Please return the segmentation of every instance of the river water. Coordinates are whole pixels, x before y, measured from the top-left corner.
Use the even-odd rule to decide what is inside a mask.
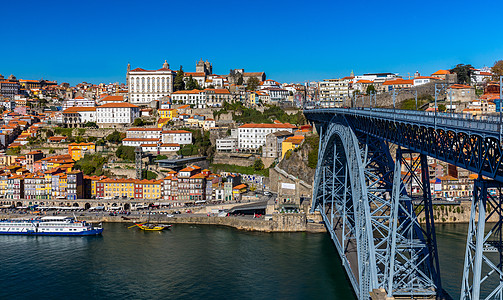
[[[1,253],[0,260],[0,299],[203,299],[355,299],[336,254],[336,250],[327,234],[246,232],[227,227],[195,225],[174,225],[172,229],[164,232],[143,232],[136,229],[128,229],[126,224],[104,224],[105,230],[102,237],[48,237],[0,236]],[[454,298],[458,298],[467,228],[466,224],[438,225],[437,232],[444,287]]]

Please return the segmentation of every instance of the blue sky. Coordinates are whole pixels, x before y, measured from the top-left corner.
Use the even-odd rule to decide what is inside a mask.
[[[173,70],[183,65],[185,71],[195,71],[195,63],[201,58],[211,60],[215,74],[227,74],[231,68],[243,68],[247,71],[265,71],[268,77],[283,82],[299,82],[346,76],[353,70],[357,74],[372,72],[398,72],[404,76],[417,70],[423,74],[429,74],[439,69],[451,68],[458,63],[470,63],[476,67],[491,66],[496,60],[503,59],[503,28],[501,21],[502,1],[303,1],[173,1],[91,1],[80,1],[6,1],[2,5],[2,33],[0,37],[0,74],[7,76],[13,74],[22,79],[48,79],[75,84],[82,81],[93,82],[125,82],[126,65],[129,61],[133,68],[158,69],[167,60]]]

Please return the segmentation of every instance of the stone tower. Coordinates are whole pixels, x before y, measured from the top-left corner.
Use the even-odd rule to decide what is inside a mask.
[[[168,65],[167,61],[166,59],[163,65],[163,68],[168,69],[169,69],[169,63]]]
[[[207,75],[212,74],[212,64],[206,60],[206,62],[202,60],[202,57],[198,63],[197,61],[196,68],[196,72],[200,73],[204,73]]]

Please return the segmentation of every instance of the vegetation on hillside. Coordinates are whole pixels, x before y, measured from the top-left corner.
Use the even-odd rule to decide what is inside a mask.
[[[284,110],[277,106],[271,105],[266,105],[263,113],[255,109],[246,107],[240,102],[231,103],[225,102],[224,103],[221,110],[213,112],[214,117],[217,118],[222,114],[232,113],[233,117],[233,120],[239,123],[272,123],[277,120],[283,123],[289,123],[299,125],[306,124],[307,120],[301,111],[299,111],[295,114],[289,115]]]
[[[116,156],[124,160],[130,161],[134,161],[135,159],[135,147],[121,145],[117,148],[116,152]]]
[[[74,166],[75,169],[80,170],[86,175],[95,175],[99,176],[103,175],[103,165],[107,162],[107,158],[102,156],[99,154],[86,154],[83,158],[77,161]]]
[[[411,110],[416,110],[416,103],[415,98],[411,98],[400,102],[399,107],[400,109]],[[417,106],[417,107],[419,111],[422,105],[423,107],[423,105],[434,101],[434,97],[430,95],[424,95],[420,97],[418,97]]]
[[[210,164],[210,169],[214,172],[227,172],[254,175],[254,174],[269,177],[269,169],[255,170],[254,166],[242,166],[227,164]]]

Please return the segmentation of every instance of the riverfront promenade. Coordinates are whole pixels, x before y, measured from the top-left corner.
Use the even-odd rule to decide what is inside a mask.
[[[233,216],[219,217],[213,214],[189,213],[184,213],[171,216],[163,211],[157,211],[149,215],[148,212],[134,212],[129,215],[124,214],[112,215],[108,212],[75,212],[75,217],[80,220],[84,220],[88,222],[95,223],[107,222],[114,223],[135,223],[147,222],[150,218],[150,222],[170,224],[187,224],[216,225],[232,227],[241,230],[268,232],[326,232],[324,225],[319,223],[309,223],[305,213],[287,214],[273,214],[270,220],[266,220],[263,216],[255,219],[253,215],[249,216]],[[29,218],[33,218],[45,216],[53,216],[54,212],[37,213],[4,212],[0,212],[0,219]],[[73,216],[73,212],[58,212],[57,216]]]

